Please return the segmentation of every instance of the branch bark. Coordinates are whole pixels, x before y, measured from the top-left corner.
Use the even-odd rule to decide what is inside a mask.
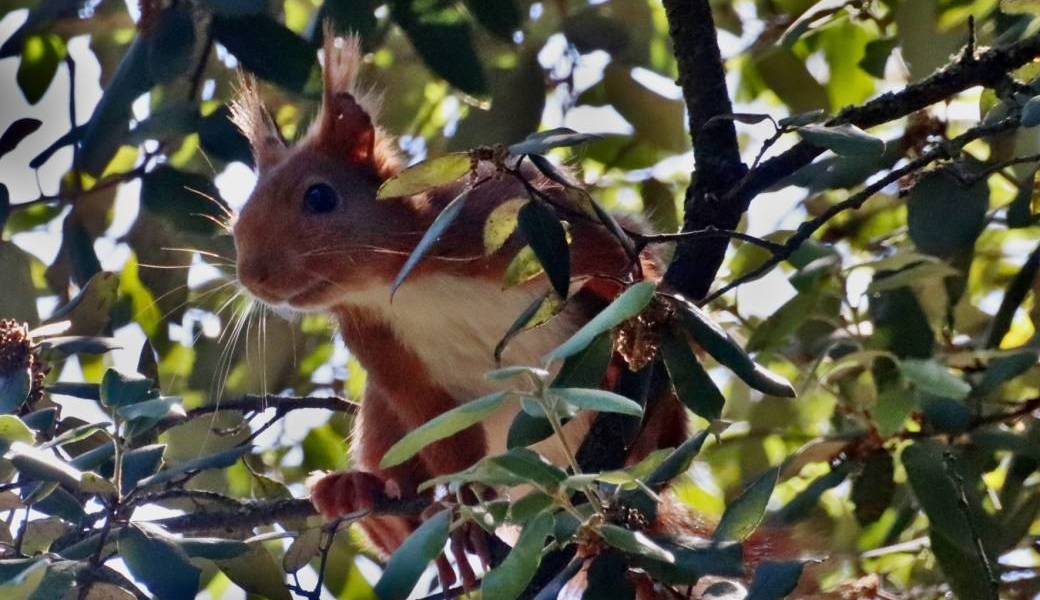
[[[744,210],[734,210],[719,198],[745,176],[747,167],[742,163],[734,123],[727,119],[711,119],[716,116],[733,113],[725,78],[725,73],[709,0],[663,0],[679,74],[678,81],[688,108],[689,126],[694,145],[695,171],[692,175],[693,182],[686,192],[683,231],[698,231],[713,227],[724,230],[735,229]],[[673,288],[689,297],[700,298],[706,294],[718,269],[711,264],[721,264],[727,240],[692,238],[677,243],[675,256],[665,276],[665,281]]]

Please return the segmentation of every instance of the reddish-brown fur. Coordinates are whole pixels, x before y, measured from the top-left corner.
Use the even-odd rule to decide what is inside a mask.
[[[354,97],[357,56],[342,55],[356,50],[337,48],[327,43],[324,107],[308,138],[291,148],[285,147],[250,85],[236,109],[236,120],[253,143],[259,167],[258,185],[234,225],[240,281],[259,299],[275,305],[288,305],[297,310],[330,312],[338,318],[345,343],[370,374],[352,445],[356,471],[329,475],[314,484],[311,499],[327,518],[369,507],[381,496],[414,495],[418,484],[430,477],[462,470],[486,455],[488,444],[483,427],[478,425],[424,449],[417,458],[388,470],[378,467],[384,452],[407,432],[467,399],[454,398],[434,382],[436,378],[415,350],[378,313],[340,301],[345,293],[377,285],[388,286],[408,255],[440,210],[462,189],[463,182],[414,197],[380,201],[375,198],[377,187],[400,168],[387,136],[375,125],[363,102]],[[410,277],[414,280],[434,273],[499,282],[521,243],[515,236],[500,251],[485,257],[482,230],[487,215],[500,203],[525,194],[521,184],[507,175],[496,176],[491,166],[482,166],[476,177],[493,179],[473,192],[457,221]],[[615,239],[602,226],[585,219],[571,219],[572,276],[586,284],[574,299],[589,316],[622,289],[616,278],[630,271],[630,262]],[[634,461],[656,448],[678,445],[686,436],[684,408],[670,396],[649,411],[643,432],[629,455]],[[375,545],[391,553],[417,524],[415,519],[381,517],[365,519],[362,523]],[[328,214],[314,214],[303,209],[303,198],[309,185],[326,183],[339,193],[340,205]],[[539,188],[565,204],[562,188],[527,168],[523,174]],[[654,276],[652,261],[646,262],[647,276]],[[344,68],[349,74],[329,72]]]

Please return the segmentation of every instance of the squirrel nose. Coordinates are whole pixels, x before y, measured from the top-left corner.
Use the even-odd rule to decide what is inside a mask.
[[[239,281],[247,288],[255,292],[264,290],[270,282],[272,273],[270,266],[270,261],[266,260],[261,257],[255,257],[246,259],[240,259],[238,267],[238,273]]]

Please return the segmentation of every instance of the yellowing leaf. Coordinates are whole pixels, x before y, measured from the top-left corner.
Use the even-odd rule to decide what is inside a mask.
[[[470,171],[471,161],[468,153],[458,152],[421,162],[409,167],[383,183],[377,192],[377,200],[409,196],[421,193],[436,187],[452,183]]]
[[[488,216],[484,225],[483,236],[485,255],[493,254],[501,248],[516,229],[519,209],[529,200],[520,196],[506,201],[495,207]]]

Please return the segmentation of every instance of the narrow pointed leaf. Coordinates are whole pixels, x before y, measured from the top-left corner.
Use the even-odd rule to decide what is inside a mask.
[[[147,531],[136,525],[131,525],[122,531],[118,541],[119,553],[133,576],[144,583],[159,600],[177,600],[194,597],[198,590],[200,575],[200,570],[189,562],[187,554],[169,539],[152,531]]]
[[[498,409],[509,397],[507,392],[497,392],[463,404],[438,416],[412,431],[392,446],[383,457],[380,464],[381,468],[389,468],[405,462],[431,443],[451,436],[481,421]]]
[[[633,416],[641,416],[643,412],[642,408],[637,402],[615,393],[609,391],[590,388],[553,388],[552,393],[574,406],[580,409],[623,414]]]
[[[567,358],[580,352],[592,343],[599,335],[611,330],[624,321],[639,314],[650,302],[656,290],[656,283],[648,281],[644,281],[633,285],[618,296],[615,300],[581,328],[569,339],[544,357],[546,362]]]
[[[779,468],[774,467],[761,476],[728,506],[721,519],[714,533],[714,539],[718,541],[740,541],[745,539],[756,529],[763,519],[766,509],[779,475]]]
[[[554,519],[551,512],[542,512],[539,516],[525,525],[516,544],[502,563],[484,576],[481,586],[481,597],[511,600],[520,597],[534,576],[540,563],[545,541],[554,529]]]
[[[451,511],[444,510],[431,517],[412,533],[394,553],[375,587],[375,594],[381,600],[403,600],[407,598],[429,563],[442,552],[447,541],[451,519]]]
[[[611,524],[604,524],[600,530],[601,537],[610,545],[629,554],[645,557],[665,563],[675,563],[675,558],[673,554],[659,545],[641,532],[633,531]]]
[[[580,133],[568,128],[563,127],[535,133],[529,136],[524,140],[510,146],[509,150],[513,155],[536,154],[544,154],[552,148],[578,145],[603,138],[601,135]]]
[[[523,206],[518,213],[518,226],[544,269],[555,291],[564,299],[568,296],[570,281],[570,251],[567,241],[566,233],[560,220],[553,210],[547,204],[532,200]]]
[[[725,402],[725,398],[699,362],[685,338],[669,330],[661,337],[660,348],[663,359],[677,396],[694,413],[710,421],[719,418]]]
[[[440,238],[461,212],[469,195],[469,189],[459,194],[441,211],[425,233],[397,275],[391,287],[391,294],[395,293],[411,272]]]
[[[469,154],[464,152],[456,152],[415,164],[405,169],[382,184],[377,192],[377,199],[382,200],[409,196],[421,193],[437,187],[452,183],[470,171],[472,164]]]

